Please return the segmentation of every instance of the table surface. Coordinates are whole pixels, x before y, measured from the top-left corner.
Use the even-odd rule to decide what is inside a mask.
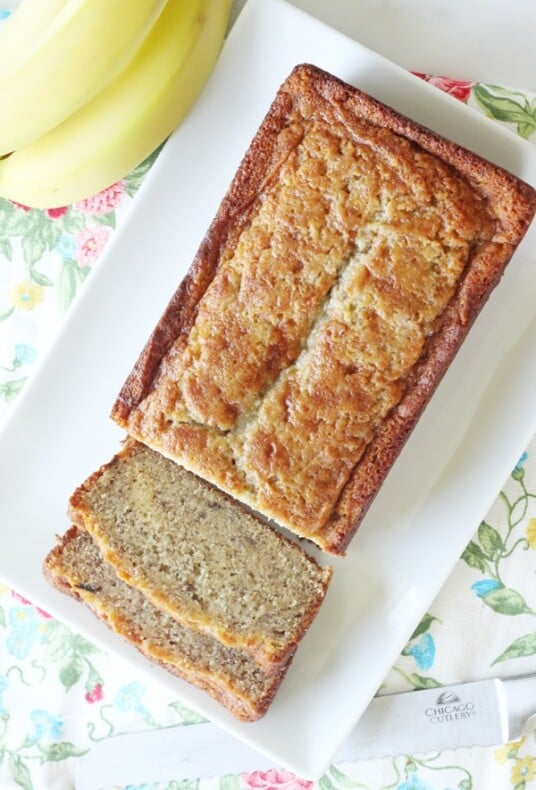
[[[128,672],[116,658],[107,655],[7,587],[0,585],[0,787],[5,788],[75,788],[76,763],[94,742],[114,734],[198,721],[198,717],[177,699]],[[482,524],[475,524],[475,533],[443,589],[387,677],[382,691],[403,691],[501,675],[507,677],[536,671],[536,437],[520,458]],[[508,4],[483,0],[468,3],[451,0],[323,0],[293,0],[296,4],[409,69],[425,73],[433,84],[482,111],[475,83],[502,85],[501,102],[488,102],[486,113],[536,144],[536,72],[533,61],[536,3],[532,0],[512,0]],[[115,232],[128,217],[129,209],[147,169],[146,164],[100,196],[58,211],[29,211],[0,199],[0,418],[5,420],[38,359],[52,342],[72,302]],[[417,757],[409,756],[334,766],[318,784],[322,790],[357,788],[410,790],[528,788],[536,781],[536,730],[529,723],[521,740],[506,747],[467,749]],[[171,778],[143,789],[212,788],[298,788],[311,786],[282,770],[180,783]],[[245,0],[233,2],[234,17]],[[0,0],[0,10],[16,4]],[[520,107],[527,123],[519,124]],[[457,80],[438,79],[444,74]]]

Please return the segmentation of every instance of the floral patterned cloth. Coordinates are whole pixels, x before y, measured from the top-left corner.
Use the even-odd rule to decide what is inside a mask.
[[[145,679],[125,674],[125,666],[10,589],[0,585],[0,787],[42,790],[73,789],[76,760],[97,741],[118,733],[200,721],[196,714]],[[436,687],[449,683],[536,672],[536,437],[521,458],[455,567],[444,588],[408,642],[384,683],[383,692]],[[5,419],[38,359],[52,341],[74,299],[116,229],[127,219],[132,199],[157,152],[123,180],[90,199],[60,209],[38,211],[0,199],[0,419]],[[536,726],[532,723],[518,742],[495,748],[462,749],[418,758],[410,755],[334,766],[317,783],[319,790],[454,790],[536,787]],[[504,124],[527,140],[536,143],[536,95],[495,85],[475,84],[421,74],[422,78]],[[133,790],[297,790],[314,786],[282,769],[209,780],[168,781],[158,785],[129,787]],[[10,12],[0,10],[0,22]]]

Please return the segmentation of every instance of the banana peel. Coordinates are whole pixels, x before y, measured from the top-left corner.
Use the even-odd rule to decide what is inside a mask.
[[[227,27],[230,10],[230,0],[168,0],[162,12],[129,65],[92,99],[60,124],[34,142],[17,150],[0,162],[0,195],[31,207],[52,208],[76,202],[100,191],[124,176],[163,142],[182,120],[204,86],[218,57]]]

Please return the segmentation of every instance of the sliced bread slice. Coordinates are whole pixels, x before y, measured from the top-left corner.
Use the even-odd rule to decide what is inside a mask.
[[[129,439],[111,462],[103,466],[75,491],[69,503],[72,521],[90,533],[106,559],[124,581],[140,590],[156,606],[186,626],[206,633],[228,646],[248,651],[267,672],[277,671],[290,657],[319,609],[331,576],[331,568],[323,568],[298,545],[250,513],[228,496],[160,454]]]
[[[87,604],[91,610],[113,630],[130,642],[148,658],[181,678],[206,691],[239,719],[249,721],[257,720],[266,712],[281,682],[289,662],[277,673],[267,676],[247,652],[226,647],[211,637],[184,627],[155,607],[138,591],[128,587],[105,561],[88,533],[72,527],[58,542],[45,561],[45,574],[51,583],[61,591]]]

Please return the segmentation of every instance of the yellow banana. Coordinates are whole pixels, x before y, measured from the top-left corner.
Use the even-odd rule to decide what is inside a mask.
[[[68,0],[23,0],[0,29],[0,75],[15,68],[18,64],[37,43],[49,24],[56,16]]]
[[[230,0],[168,0],[166,7],[130,65],[90,102],[44,137],[0,162],[0,195],[32,207],[51,208],[73,203],[98,192],[125,175],[156,148],[180,122],[206,82],[219,53],[229,17]]]
[[[15,58],[14,68],[6,66],[0,77],[0,105],[3,121],[0,127],[0,156],[7,154],[38,138],[60,123],[90,99],[120,71],[132,58],[165,5],[165,0],[68,0],[49,23],[35,44],[22,59]]]

